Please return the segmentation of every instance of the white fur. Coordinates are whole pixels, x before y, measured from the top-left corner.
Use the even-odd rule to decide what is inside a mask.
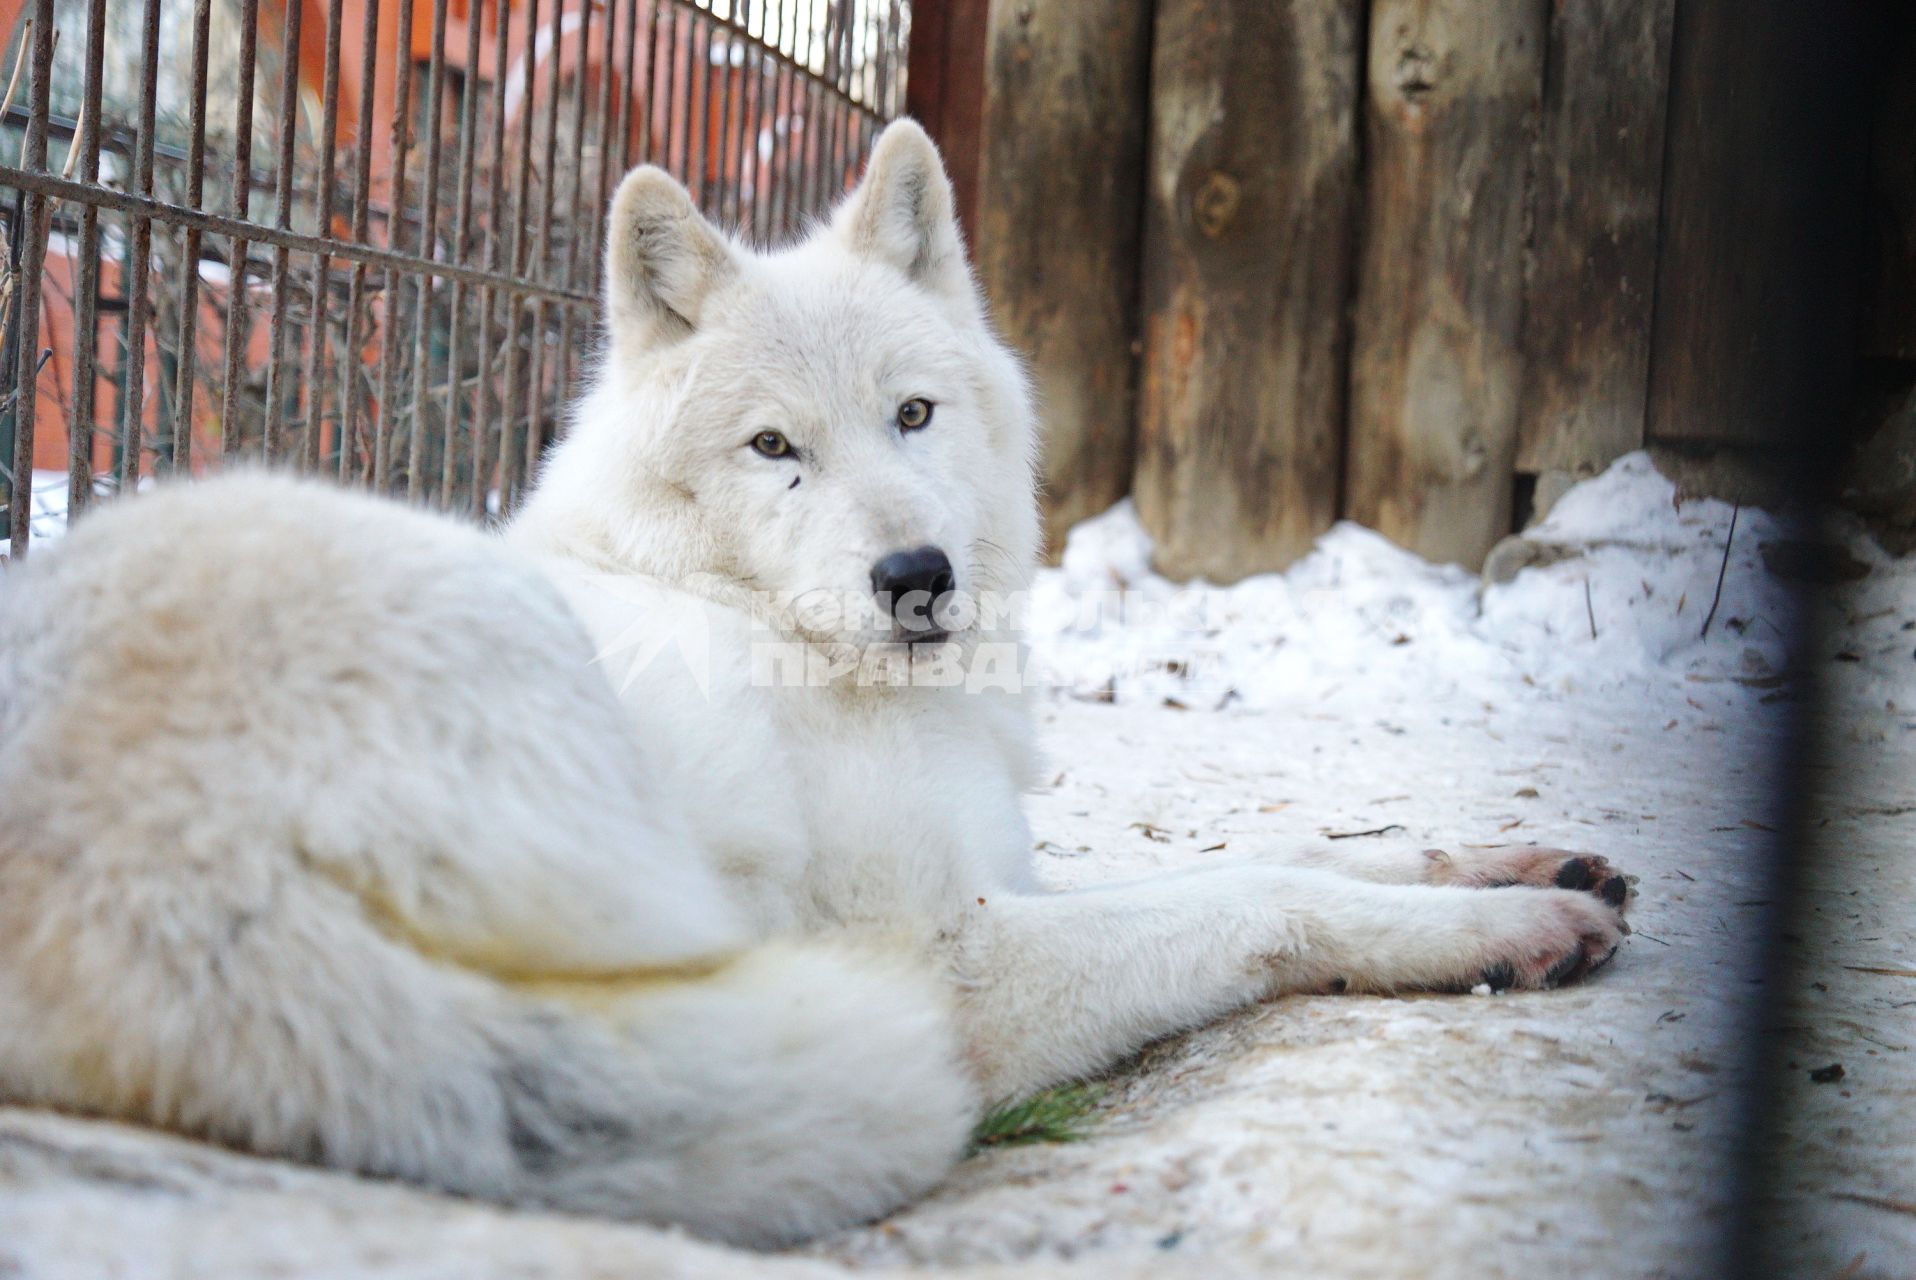
[[[306,1158],[496,1198],[687,1225],[722,1238],[770,1244],[879,1214],[937,1181],[962,1150],[976,1107],[941,994],[919,962],[881,939],[756,950],[656,766],[670,746],[641,744],[591,660],[587,639],[549,584],[494,540],[451,523],[316,485],[252,476],[170,488],[89,515],[60,546],[0,575],[0,1097],[155,1123],[269,1154]]]
[[[596,381],[503,545],[438,520],[319,488],[254,477],[170,490],[89,516],[61,547],[0,579],[0,1092],[505,1199],[685,1223],[731,1240],[779,1241],[884,1211],[942,1176],[981,1104],[1103,1069],[1152,1039],[1288,990],[1473,987],[1487,971],[1535,986],[1615,948],[1622,915],[1593,894],[1548,887],[1564,859],[1385,857],[1354,867],[1241,863],[1061,895],[1036,884],[1022,804],[1037,758],[1024,695],[995,683],[870,685],[835,663],[888,641],[880,623],[787,614],[779,602],[814,591],[869,594],[873,561],[902,548],[944,547],[966,592],[1017,592],[1037,557],[1033,405],[1021,369],[990,330],[963,257],[946,176],[922,130],[901,122],[882,135],[866,181],[825,229],[778,253],[749,253],[703,220],[669,177],[640,169],[622,183],[608,224],[608,347]],[[944,650],[906,649],[908,673],[945,661],[976,677],[1012,632],[979,621]],[[825,681],[769,685],[759,661],[768,643],[822,659]],[[917,396],[936,404],[927,428],[901,432],[898,405]],[[784,433],[796,454],[768,459],[749,446],[766,429]]]

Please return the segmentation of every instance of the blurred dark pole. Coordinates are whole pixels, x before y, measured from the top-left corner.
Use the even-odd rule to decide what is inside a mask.
[[[1884,25],[1895,6],[1858,0],[1681,0],[1677,9],[1650,390],[1649,438],[1699,448],[1744,474],[1733,486],[1767,490],[1801,518],[1803,537],[1816,538],[1844,457],[1856,381],[1868,146]],[[1732,1154],[1733,1206],[1721,1245],[1721,1265],[1699,1273],[1751,1278],[1781,1276],[1778,1245],[1789,1225],[1779,1212],[1781,1137],[1788,1129],[1788,1089],[1775,1032],[1794,984],[1790,938],[1802,928],[1815,824],[1815,698],[1802,700],[1774,768],[1779,790],[1755,974],[1759,997],[1746,1040],[1738,1147]],[[1814,602],[1803,587],[1792,637],[1796,671],[1805,673],[1816,647]]]

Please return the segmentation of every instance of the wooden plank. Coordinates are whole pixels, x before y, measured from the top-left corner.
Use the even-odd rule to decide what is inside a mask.
[[[1685,3],[1678,8],[1673,39],[1670,115],[1650,378],[1648,434],[1652,442],[1696,454],[1705,450],[1768,453],[1809,429],[1827,446],[1840,435],[1857,348],[1860,208],[1867,167],[1867,60],[1856,8],[1848,5],[1736,5]]]
[[[1526,175],[1541,90],[1547,7],[1545,0],[1376,0],[1372,10],[1365,113],[1366,177],[1351,382],[1347,513],[1428,558],[1477,566],[1494,542],[1509,531],[1521,372],[1522,254]]]
[[[976,264],[1001,332],[1029,358],[1044,422],[1043,487],[1047,545],[1055,557],[1071,524],[1106,509],[1129,491],[1133,456],[1139,248],[1150,51],[1150,6],[1133,0],[1077,0],[1070,4],[1033,5],[1024,0],[999,0],[991,6],[983,155],[977,210]]]
[[[1153,60],[1151,150],[1147,173],[1139,450],[1134,492],[1140,516],[1157,541],[1157,566],[1169,575],[1227,581],[1283,566],[1305,551],[1336,517],[1357,171],[1356,110],[1361,52],[1362,0],[1262,0],[1255,4],[1216,5],[1203,0],[1158,0]]]
[[[1638,0],[1629,4],[1577,3],[1553,5],[1547,40],[1523,331],[1524,363],[1516,468],[1527,473],[1557,470],[1589,476],[1643,443],[1674,0]]]
[[[970,242],[975,243],[976,210],[983,132],[985,48],[991,0],[913,0],[907,60],[906,111],[923,125],[940,149],[953,185],[958,218]]]

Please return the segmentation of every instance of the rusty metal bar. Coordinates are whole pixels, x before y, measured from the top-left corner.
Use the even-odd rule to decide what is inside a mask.
[[[426,164],[419,245],[420,256],[436,258],[437,220],[444,81],[444,40],[448,0],[433,0],[427,89]],[[433,299],[432,277],[426,276],[415,282],[416,298],[412,410],[409,421],[408,454],[405,494],[410,500],[419,500],[425,492],[421,483],[430,404],[432,307]]]
[[[299,100],[299,51],[303,5],[299,0],[290,0],[282,9],[282,67],[275,180],[275,230],[290,230],[294,197],[293,168]],[[281,444],[287,332],[287,312],[290,293],[290,249],[283,244],[274,247],[265,413],[262,453],[269,461],[280,455]]]
[[[10,555],[16,559],[26,555],[31,534],[33,453],[40,359],[39,336],[41,287],[46,242],[45,219],[47,204],[44,194],[27,191],[20,222],[13,231],[22,239],[16,323],[17,360],[13,386],[15,421],[13,468],[9,491]],[[47,117],[54,36],[53,0],[35,0],[29,77],[29,97],[32,112],[22,149],[22,164],[38,171],[45,168],[47,145]]]
[[[590,47],[592,0],[580,0],[578,37],[579,63],[574,73],[573,130],[571,162],[573,219],[569,220],[565,266],[563,278],[568,286],[577,288],[581,245],[578,218],[587,211],[580,208],[583,198],[585,110],[588,77],[585,62]],[[559,319],[559,343],[557,353],[557,383],[561,395],[568,394],[572,383],[573,370],[572,329],[573,317],[570,309],[561,309]],[[558,79],[562,64],[559,47],[554,43],[554,112],[556,120]],[[556,196],[558,188],[556,171],[548,184],[549,192]]]
[[[491,164],[489,168],[489,196],[484,255],[489,272],[499,275],[504,241],[500,228],[504,210],[506,146],[505,87],[508,72],[510,7],[506,0],[497,0],[495,40],[495,71],[490,108]],[[494,322],[497,291],[486,285],[481,296],[483,359],[473,431],[474,481],[471,513],[476,519],[485,516],[487,492],[492,482],[493,466],[489,454],[491,402],[494,385]],[[498,432],[502,456],[510,433],[509,421],[502,417]],[[506,352],[510,360],[512,311],[510,302],[504,333]],[[504,476],[500,480],[503,498]]]
[[[551,20],[550,72],[548,76],[541,178],[545,196],[540,212],[537,245],[537,276],[548,279],[552,263],[551,231],[556,189],[557,136],[563,39],[564,3],[555,0]],[[546,388],[546,341],[547,315],[544,301],[534,300],[526,407],[527,411],[523,474],[527,483],[531,482],[543,443],[544,407]],[[528,69],[528,89],[537,69]]]
[[[556,202],[558,129],[561,89],[562,52],[566,5],[564,0],[554,0],[550,16],[547,87],[544,115],[540,181],[545,197],[541,204],[537,234],[537,267],[533,273],[536,278],[550,281],[553,262],[552,229]],[[528,89],[530,94],[532,76],[536,74],[536,68],[529,71]]]
[[[653,113],[650,107],[655,90],[656,64],[653,56],[656,43],[657,13],[654,0],[627,0],[633,18],[627,27],[623,56],[624,72],[618,119],[619,159],[618,172],[621,176],[635,164],[632,143],[632,105],[636,85],[637,51],[641,42],[639,35],[641,9],[645,15],[645,37],[647,73],[647,109],[640,123],[640,144],[636,161],[642,163],[650,155],[650,125]],[[608,207],[611,192],[607,190],[601,203]]]
[[[704,39],[701,55],[702,71],[700,79],[703,89],[695,116],[699,140],[696,174],[698,183],[696,198],[698,206],[710,217],[717,219],[720,215],[718,207],[722,171],[714,175],[712,129],[714,106],[716,56],[714,46],[718,25],[715,15],[705,11],[705,21],[696,24],[702,31]]]
[[[629,49],[638,23],[640,0],[628,0],[621,6],[617,0],[608,0],[600,61],[600,93],[597,111],[599,126],[595,197],[590,204],[590,244],[596,253],[604,241],[605,220],[611,189],[616,118],[613,111],[612,90],[615,81],[620,85],[623,98],[629,102],[633,87],[629,58],[623,75],[616,76],[618,17],[621,7],[627,15],[625,27]],[[590,288],[597,277],[597,257],[592,255],[583,263],[583,276],[575,282],[575,287]]]
[[[137,215],[133,219],[131,242],[126,265],[128,301],[125,322],[126,348],[119,490],[128,493],[138,486],[144,442],[144,415],[146,318],[150,278],[151,220]],[[143,16],[144,27],[139,116],[134,178],[136,194],[150,197],[153,190],[158,48],[160,0],[146,0]]]
[[[190,473],[194,406],[197,383],[197,331],[202,231],[188,226],[182,237],[181,303],[178,321],[178,362],[175,381],[172,468]],[[211,0],[195,0],[192,64],[192,95],[189,103],[188,202],[197,209],[203,201]]]
[[[365,26],[363,30],[359,77],[360,93],[354,145],[355,157],[350,237],[354,243],[363,244],[369,239],[372,123],[375,106],[380,2],[368,0],[363,9]],[[360,386],[363,376],[361,327],[368,304],[366,297],[367,262],[354,260],[350,279],[346,329],[341,367],[338,477],[347,480],[357,452]],[[370,473],[370,462],[362,476]]]
[[[222,454],[236,452],[244,443],[235,429],[238,394],[250,321],[247,279],[250,248],[249,236],[256,228],[247,218],[250,209],[252,125],[256,65],[259,0],[242,0],[232,195],[232,216],[223,230],[230,238],[225,365],[222,387],[220,427]]]
[[[526,229],[526,203],[530,189],[533,130],[532,90],[535,70],[531,56],[536,48],[539,25],[540,0],[527,0],[526,49],[524,83],[517,135],[519,161],[512,220],[513,233],[510,274],[521,279],[530,276],[526,255],[530,247]],[[521,359],[519,337],[521,330],[521,307],[517,295],[507,295],[506,323],[507,361],[501,448],[500,515],[508,514],[517,497],[525,451],[523,446],[514,448],[515,416],[521,407],[520,376],[526,361]]]
[[[769,119],[769,144],[761,154],[755,135],[753,149],[756,164],[752,208],[754,241],[761,244],[770,242],[777,234],[777,201],[781,185],[778,180],[778,159],[781,134],[778,127],[784,112],[783,69],[774,58],[760,63],[756,68],[755,82],[760,85],[760,105],[754,116],[755,128],[761,127],[758,122]],[[767,45],[778,48],[784,36],[784,0],[772,0],[765,10],[761,23],[761,33]],[[769,77],[764,69],[769,64]]]
[[[571,160],[573,220],[569,227],[564,280],[569,287],[578,288],[581,240],[577,218],[592,218],[591,208],[586,205],[584,185],[587,87],[589,79],[586,62],[590,50],[593,5],[592,0],[581,0],[577,41],[579,60],[574,72],[573,87],[573,131]],[[557,191],[556,175],[550,185]],[[555,64],[555,78],[561,68]]]
[[[478,85],[480,14],[478,0],[473,0],[466,12],[466,38],[461,85],[457,190],[452,255],[455,261],[465,262],[472,215]],[[457,280],[452,285],[450,330],[448,334],[446,420],[438,505],[443,509],[452,509],[457,451],[455,438],[461,382],[461,349],[466,306],[466,284]],[[481,453],[476,432],[472,452],[475,489],[479,489],[478,463]]]
[[[652,66],[648,79],[647,99],[641,126],[642,158],[661,167],[671,164],[671,87],[675,78],[677,15],[673,6],[666,4],[663,13],[654,10],[652,38],[647,54]],[[655,132],[658,145],[654,155]]]
[[[321,172],[316,211],[315,233],[330,240],[336,187],[336,136],[338,111],[342,0],[328,0],[325,34],[321,129],[327,134],[319,140]],[[317,468],[322,452],[325,411],[325,356],[330,297],[330,255],[323,252],[316,256],[311,301],[311,338],[305,382],[309,402],[305,418],[303,459],[307,468]]]
[[[681,165],[676,171],[692,196],[695,204],[702,209],[704,154],[702,127],[706,80],[703,73],[709,65],[709,16],[694,8],[688,8],[685,40],[684,88],[675,96],[674,106],[684,110],[684,153]]]
[[[754,166],[750,211],[756,244],[768,243],[773,233],[773,209],[777,182],[778,124],[781,113],[782,68],[778,58],[765,52],[767,48],[776,49],[784,38],[783,0],[766,0],[761,11],[760,33],[761,47],[754,48],[753,81],[756,86],[757,104],[752,117],[752,137],[750,148]]]
[[[92,499],[92,459],[96,413],[100,238],[97,205],[81,205],[80,259],[74,339],[76,344],[72,408],[68,423],[68,519],[74,520],[84,511]],[[78,143],[81,182],[98,182],[100,151],[100,118],[104,57],[105,0],[91,0],[87,20],[83,98]]]
[[[411,92],[413,66],[411,50],[414,8],[413,0],[400,0],[395,33],[395,105],[392,127],[393,192],[387,218],[387,248],[397,251],[404,239],[406,172],[410,138]],[[389,490],[389,423],[395,415],[394,367],[399,336],[399,288],[402,272],[390,266],[385,273],[381,312],[381,349],[379,367],[377,413],[373,420],[372,483],[375,491],[384,494]]]
[[[728,222],[750,241],[756,241],[753,224],[754,211],[745,204],[747,190],[756,191],[757,123],[762,107],[760,99],[761,56],[755,44],[748,39],[737,43],[740,62],[737,86],[728,91],[728,98],[737,97],[739,105],[738,127],[729,135],[728,149],[733,158],[735,176],[730,188],[731,194]],[[747,0],[741,0],[742,10],[749,28],[750,16]]]
[[[695,69],[692,48],[694,41],[694,18],[690,12],[676,5],[670,44],[672,79],[672,92],[666,100],[669,126],[666,168],[682,176],[690,172],[691,84]]]
[[[818,73],[809,70],[813,55],[812,44],[817,31],[817,9],[812,0],[806,0],[806,19],[804,33],[805,97],[802,173],[801,213],[817,209],[820,197],[819,156],[822,146],[822,105],[829,82]]]
[[[719,141],[716,174],[718,189],[714,205],[714,214],[728,224],[737,221],[738,189],[742,182],[742,173],[734,176],[734,168],[738,161],[738,151],[734,136],[739,117],[746,67],[742,60],[746,44],[739,35],[746,28],[742,25],[737,32],[729,32],[723,44],[723,64],[717,72],[721,89],[717,120]],[[740,14],[747,12],[748,0],[735,0],[734,11]],[[735,82],[733,60],[735,53],[742,56]],[[748,27],[749,17],[741,20]]]
[[[806,108],[804,116],[804,158],[802,167],[801,212],[809,212],[819,207],[823,185],[821,179],[821,154],[824,148],[822,105],[824,101],[821,81],[808,80],[806,86]]]
[[[775,60],[772,168],[772,188],[767,205],[767,240],[781,239],[789,235],[792,212],[790,167],[793,150],[797,95],[795,73],[789,60]],[[782,48],[786,33],[786,17],[790,0],[779,0],[780,32],[774,47]],[[796,47],[795,29],[791,36]],[[796,16],[793,12],[792,19],[795,28]]]
[[[888,21],[878,18],[875,10],[873,18],[877,41],[876,85],[872,106],[882,114],[889,113],[893,92],[894,59],[895,51],[893,36],[899,21],[899,0],[889,0]]]

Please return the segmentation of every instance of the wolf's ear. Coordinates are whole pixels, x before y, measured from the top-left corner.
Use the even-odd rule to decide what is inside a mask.
[[[730,242],[698,212],[685,188],[660,168],[645,165],[630,172],[619,185],[611,205],[607,234],[605,291],[610,326],[615,339],[650,346],[687,336],[698,327],[701,308],[714,287],[736,274],[738,264]]]
[[[854,252],[892,264],[921,286],[954,300],[976,301],[976,292],[966,261],[956,216],[953,191],[937,149],[922,127],[914,119],[900,118],[886,127],[875,143],[863,180],[834,218],[834,230]]]

